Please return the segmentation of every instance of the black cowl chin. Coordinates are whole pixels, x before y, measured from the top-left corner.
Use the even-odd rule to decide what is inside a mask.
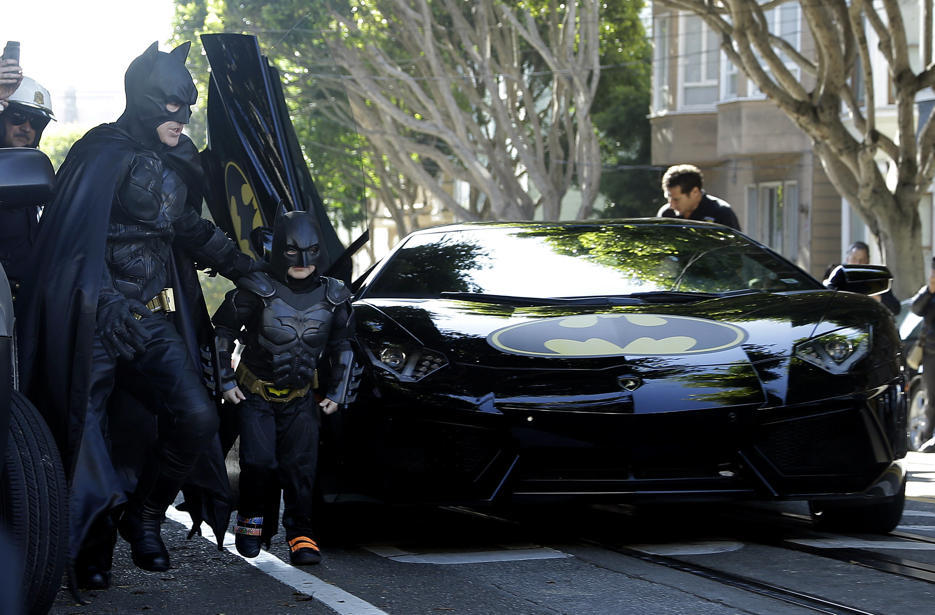
[[[197,101],[197,90],[185,63],[191,43],[186,42],[167,53],[158,51],[158,44],[154,42],[146,51],[132,61],[125,74],[126,109],[116,123],[142,144],[158,150],[160,143],[156,128],[165,122],[172,121],[187,124],[191,116],[191,106]],[[168,102],[181,105],[177,111],[171,112],[166,109]]]
[[[311,213],[301,211],[294,211],[278,215],[275,221],[269,261],[274,277],[288,284],[295,282],[288,275],[288,268],[295,267],[315,266],[315,271],[310,278],[317,278],[320,273],[320,262],[323,262],[320,241],[320,233]]]

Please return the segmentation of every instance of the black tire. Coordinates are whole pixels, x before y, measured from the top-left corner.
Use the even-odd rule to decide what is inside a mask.
[[[901,489],[897,495],[869,502],[856,502],[845,500],[810,501],[809,505],[812,521],[816,528],[827,531],[884,534],[891,532],[900,522],[904,508],[906,483],[904,479]]]
[[[49,611],[62,582],[66,556],[67,514],[67,487],[62,463],[54,440],[46,424],[34,406],[18,391],[12,393],[10,424],[5,463],[0,480],[0,514],[22,558],[23,568],[23,597],[29,614],[44,614]]]
[[[924,384],[921,378],[917,376],[911,383],[908,400],[909,446],[910,450],[919,451],[932,437],[935,430],[935,419],[932,415],[932,410],[927,401],[927,395]]]

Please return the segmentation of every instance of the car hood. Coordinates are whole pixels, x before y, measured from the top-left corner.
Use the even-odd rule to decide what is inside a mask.
[[[598,405],[607,394],[618,400],[622,390],[634,401],[657,407],[683,409],[730,405],[786,404],[823,395],[856,390],[852,374],[834,379],[815,367],[793,359],[794,346],[808,338],[846,327],[867,328],[868,323],[882,322],[880,304],[866,297],[831,291],[810,291],[792,294],[763,294],[707,299],[698,302],[617,306],[516,306],[447,299],[407,300],[369,299],[355,303],[360,341],[372,348],[383,340],[389,328],[401,330],[417,344],[443,354],[467,383],[480,382],[480,389],[464,386],[464,391],[493,389],[496,397],[525,396],[537,390],[580,397],[580,390],[594,391]],[[883,334],[896,336],[891,323]],[[789,384],[798,371],[796,388]]]

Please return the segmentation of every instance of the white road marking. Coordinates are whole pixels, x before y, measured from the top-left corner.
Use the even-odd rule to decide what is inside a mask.
[[[907,483],[906,490],[906,494],[907,498],[930,498],[935,497],[935,482],[924,482],[914,481],[910,479]]]
[[[906,517],[920,516],[918,517],[935,517],[935,512],[914,510],[904,510],[903,515],[904,519]]]
[[[392,545],[363,545],[364,548],[382,557],[401,563],[413,563],[447,565],[487,563],[498,562],[565,558],[571,556],[562,552],[544,547],[506,547],[502,549],[483,551],[436,551],[417,553],[402,550]]]
[[[236,551],[234,535],[226,531],[224,538],[224,548],[263,572],[303,594],[309,596],[331,608],[340,615],[388,615],[386,612],[359,598],[296,567],[290,565],[264,550],[255,558],[244,558]],[[190,516],[170,506],[166,513],[167,517],[190,529],[192,525]],[[215,534],[207,524],[201,524],[202,537],[216,545],[217,543]]]
[[[904,531],[908,530],[917,531],[935,531],[935,526],[931,525],[909,525],[899,524],[896,529]]]
[[[837,549],[848,548],[871,549],[916,550],[935,550],[935,544],[911,541],[895,540],[866,540],[844,537],[831,537],[816,539],[787,539],[788,542],[819,548]]]
[[[722,553],[740,550],[745,546],[742,542],[723,540],[725,541],[702,541],[668,544],[643,544],[627,545],[628,548],[634,550],[650,554],[667,556],[686,555],[697,555]]]

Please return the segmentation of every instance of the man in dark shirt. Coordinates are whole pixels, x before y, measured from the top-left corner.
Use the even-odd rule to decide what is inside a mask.
[[[684,164],[670,167],[663,176],[662,185],[667,204],[662,206],[656,214],[659,217],[681,218],[702,221],[714,222],[740,230],[739,221],[728,203],[703,191],[703,177],[699,168],[693,165]]]

